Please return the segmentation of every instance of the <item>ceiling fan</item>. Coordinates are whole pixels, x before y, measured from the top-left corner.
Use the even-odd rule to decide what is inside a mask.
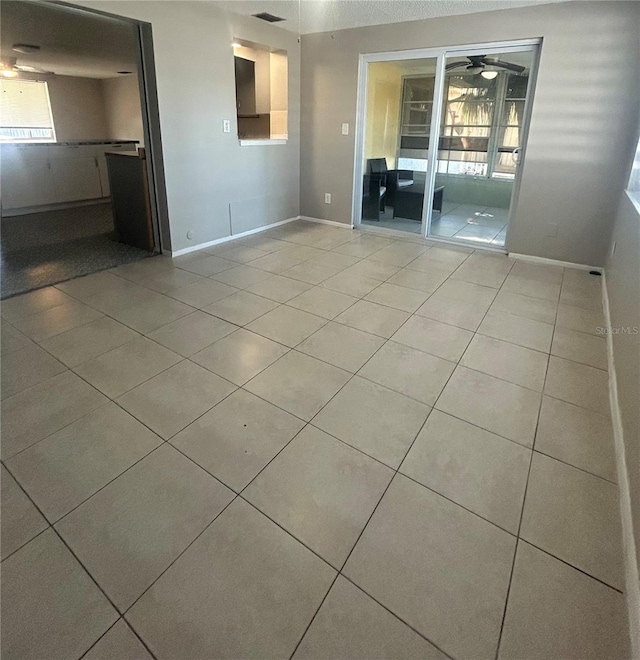
[[[4,58],[0,63],[0,76],[7,78],[15,78],[21,73],[48,74],[52,74],[54,72],[30,66],[17,64],[17,58]]]
[[[490,58],[485,55],[478,55],[476,56],[467,56],[468,62],[461,61],[448,63],[445,68],[448,71],[461,67],[465,67],[467,73],[474,75],[481,74],[488,79],[497,77],[497,72],[493,71],[488,71],[484,68],[487,66],[500,68],[519,73],[525,72],[525,67],[520,65],[515,64]]]

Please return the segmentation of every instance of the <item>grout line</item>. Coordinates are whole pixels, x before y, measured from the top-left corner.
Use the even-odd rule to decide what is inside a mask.
[[[79,660],[83,660],[91,650],[95,648],[100,641],[121,621],[122,621],[125,626],[135,637],[142,645],[150,656],[155,660],[158,658],[151,650],[147,644],[122,615],[119,615],[119,617],[114,624],[97,639],[79,658]]]
[[[536,453],[546,457],[564,465],[579,471],[590,476],[603,481],[616,487],[619,486],[617,482],[602,476],[596,473],[576,465],[570,463],[553,455],[539,449],[532,449]]]
[[[361,586],[357,584],[345,574],[341,573],[341,577],[346,580],[352,585],[365,594],[395,618],[401,622],[437,649],[442,654],[448,658],[453,660],[453,656],[447,653],[441,648],[419,631],[412,625],[401,618],[384,604],[378,600]]]
[[[527,498],[528,489],[533,463],[534,451],[532,451],[530,457],[520,511],[520,515],[516,534],[517,540],[514,549],[512,562],[507,589],[505,596],[504,606],[496,650],[495,658],[498,660],[502,639],[508,606],[515,569],[515,564],[517,556],[518,545],[520,541],[522,525]],[[540,415],[542,407],[542,395],[538,407],[535,427],[533,436],[532,449],[535,449],[535,442],[540,421]],[[549,361],[547,361],[543,386],[544,392],[549,369]]]
[[[47,526],[28,540],[3,558],[2,563],[15,554],[43,533],[52,527],[52,525],[38,506],[10,469],[6,466],[4,459],[0,462],[4,468],[9,474],[16,484],[36,510],[42,517]]]
[[[335,582],[340,575],[344,576],[343,571],[348,561],[355,549],[387,492],[393,482],[397,476],[400,468],[404,460],[404,457],[400,462],[397,468],[394,469],[389,466],[385,466],[393,471],[393,474],[379,498],[352,546],[347,556],[338,570],[336,577],[329,590],[322,601],[319,606],[302,635],[290,657],[291,659],[303,640],[316,617]],[[420,428],[416,434],[413,440],[408,447],[404,455],[405,458],[422,430],[432,410],[430,410]],[[412,628],[419,635],[439,650],[441,650],[438,646],[418,631]],[[394,616],[405,623],[400,617],[394,614]],[[380,604],[375,598],[374,600]],[[337,437],[336,439],[340,441]]]
[[[189,549],[238,498],[239,496],[229,489],[233,495],[230,500],[200,532],[194,537],[192,541],[187,544],[161,572],[139,595],[125,610],[121,612],[116,608],[123,618],[161,578],[167,572]],[[135,632],[135,629],[127,619],[127,622]]]
[[[113,630],[122,617],[119,615],[115,622],[103,633],[96,639],[86,651],[82,652],[80,656],[79,655],[79,660],[82,660],[98,643],[101,640],[112,630]],[[145,647],[146,649],[146,644]]]
[[[99,488],[93,492],[84,499],[52,522],[42,509],[29,497],[38,510],[50,526],[54,526],[96,495],[103,490],[117,479],[146,458],[166,444],[166,441],[156,435],[162,441],[158,445],[154,447],[137,459],[130,465],[105,483]],[[10,472],[16,482],[20,483],[14,473],[10,471],[6,464],[3,463],[4,467]],[[21,485],[25,493],[28,492]]]
[[[54,526],[50,525],[45,531],[51,530],[58,538],[89,578],[94,584],[98,590],[112,607],[115,613],[119,618],[122,616],[119,609],[117,608],[115,604],[106,592],[100,585],[87,568],[80,560],[80,559]],[[117,618],[113,625],[99,637],[104,636],[109,629],[114,626],[118,619]],[[89,651],[92,645],[85,652],[85,654]],[[146,644],[143,645],[147,648]],[[154,658],[156,657],[152,654]]]
[[[340,571],[337,571],[335,576],[329,588],[317,607],[310,620],[303,632],[288,659],[291,660],[297,651],[300,645],[306,636],[307,633],[314,621],[316,617],[320,611],[338,579],[341,575]]]
[[[525,543],[535,548],[539,551],[573,569],[587,577],[624,596],[624,591],[615,587],[581,568],[565,559],[548,551],[529,540],[523,537],[519,537],[518,542]]]

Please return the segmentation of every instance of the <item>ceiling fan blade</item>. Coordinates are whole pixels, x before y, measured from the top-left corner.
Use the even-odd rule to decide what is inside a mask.
[[[447,71],[464,66],[468,66],[469,62],[452,62],[447,64],[446,63],[445,70]]]
[[[507,62],[502,61],[488,58],[484,58],[484,64],[488,65],[502,68],[519,73],[525,72],[525,67]]]

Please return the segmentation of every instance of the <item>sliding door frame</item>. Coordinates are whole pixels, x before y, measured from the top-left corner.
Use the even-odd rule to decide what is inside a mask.
[[[428,156],[420,237],[440,242],[460,244],[458,241],[429,236],[432,214],[432,202],[437,170],[438,143],[440,136],[444,89],[445,64],[447,58],[478,54],[519,52],[530,49],[533,53],[533,61],[530,72],[526,99],[519,161],[514,180],[509,213],[510,220],[516,206],[520,183],[520,175],[524,161],[534,92],[542,39],[538,38],[451,46],[360,54],[359,58],[356,112],[352,200],[352,225],[358,229],[362,224],[362,184],[364,173],[364,147],[365,141],[368,80],[368,69],[370,63],[418,59],[436,59],[436,71],[433,107],[430,131],[430,146]],[[396,231],[380,228],[379,231],[398,235]]]

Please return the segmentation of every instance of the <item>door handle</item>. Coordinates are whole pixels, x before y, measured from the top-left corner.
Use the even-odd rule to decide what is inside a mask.
[[[521,147],[517,146],[519,147],[514,148],[512,152],[512,158],[515,164],[518,164],[520,155]]]

